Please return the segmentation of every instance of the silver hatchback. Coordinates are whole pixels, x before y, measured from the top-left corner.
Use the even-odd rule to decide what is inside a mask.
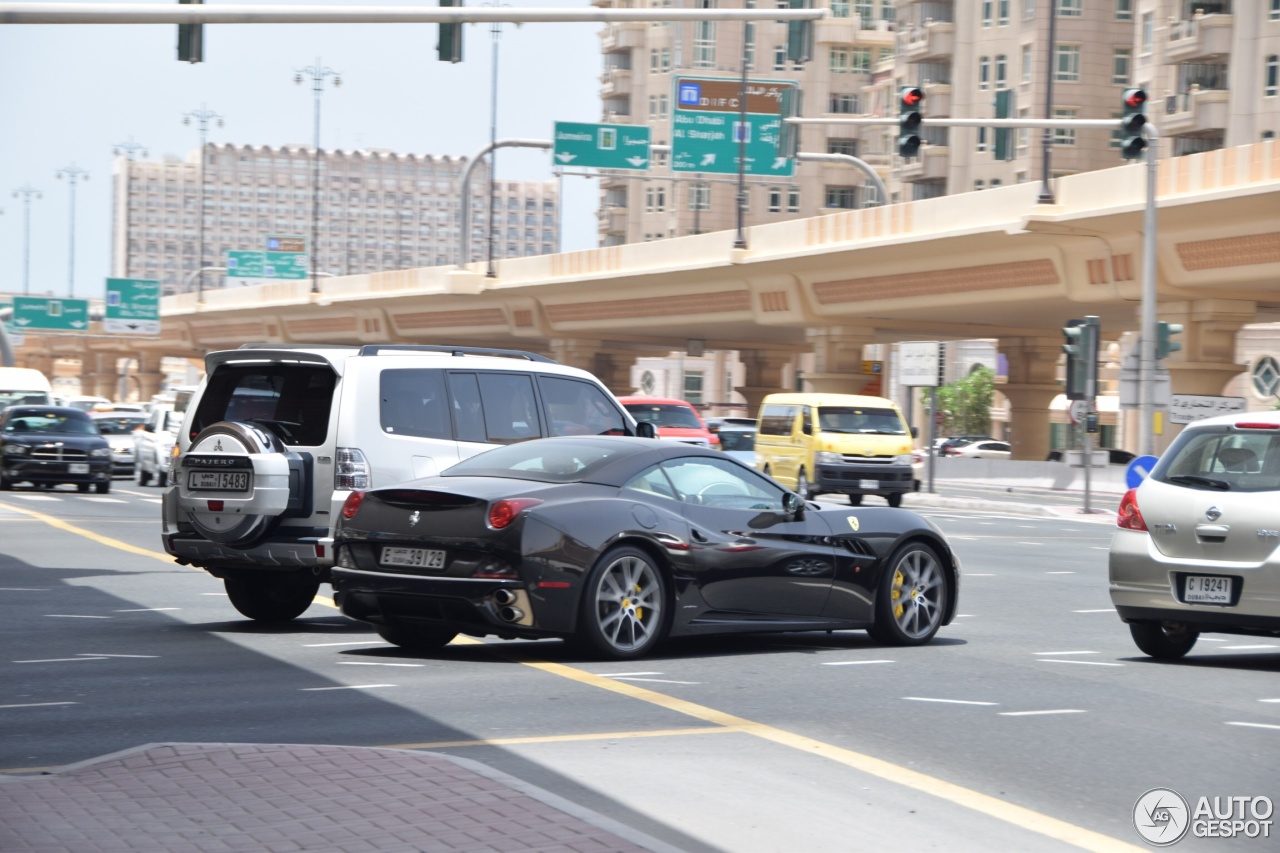
[[[1187,426],[1138,488],[1130,490],[1122,499],[1109,556],[1110,596],[1122,620],[1128,624],[1137,646],[1148,655],[1173,661],[1190,652],[1201,632],[1280,637],[1280,412],[1253,412],[1206,419]]]

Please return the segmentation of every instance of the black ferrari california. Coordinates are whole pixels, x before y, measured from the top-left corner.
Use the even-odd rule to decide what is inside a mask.
[[[345,502],[336,538],[335,597],[345,615],[371,623],[387,642],[415,650],[438,649],[459,634],[513,638],[566,638],[607,659],[640,658],[665,637],[717,633],[865,629],[879,642],[897,645],[924,644],[954,617],[960,577],[958,560],[937,526],[911,511],[885,507],[820,508],[718,450],[646,439],[602,436],[540,439],[497,448],[459,463],[441,474],[395,487],[353,492]]]

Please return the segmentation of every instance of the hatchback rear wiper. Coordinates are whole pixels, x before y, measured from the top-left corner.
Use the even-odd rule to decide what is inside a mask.
[[[1169,478],[1169,482],[1185,485],[1197,485],[1219,490],[1230,490],[1230,484],[1222,480],[1192,475],[1176,475]]]

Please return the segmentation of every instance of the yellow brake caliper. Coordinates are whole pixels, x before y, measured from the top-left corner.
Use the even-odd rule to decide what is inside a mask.
[[[895,570],[891,595],[891,600],[895,602],[894,611],[894,617],[902,617],[905,608],[903,604],[898,602],[901,597],[901,589],[904,579],[900,571]]]

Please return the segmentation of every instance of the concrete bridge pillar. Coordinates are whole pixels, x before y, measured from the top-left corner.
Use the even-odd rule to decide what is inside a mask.
[[[635,390],[631,385],[630,369],[635,360],[635,354],[611,352],[604,341],[588,339],[565,338],[550,340],[550,356],[560,363],[588,371],[597,377],[616,396],[632,395]]]
[[[875,343],[874,329],[854,327],[825,327],[806,329],[806,337],[814,348],[814,371],[803,375],[804,380],[812,391],[823,393],[862,394],[868,384],[880,377],[863,374],[864,346]]]
[[[748,415],[757,418],[762,400],[766,395],[788,390],[784,380],[784,371],[795,357],[794,353],[784,351],[762,350],[739,350],[739,358],[745,369],[744,384],[734,389],[745,398]]]
[[[1021,460],[1042,461],[1046,458],[1050,447],[1050,406],[1055,396],[1064,392],[1057,378],[1059,358],[1062,354],[1060,338],[1000,338],[999,350],[1006,355],[1008,366],[1008,383],[996,388],[1008,398],[1010,405],[1010,441],[1013,459]]]
[[[1158,319],[1184,325],[1184,331],[1171,339],[1182,344],[1182,350],[1173,353],[1164,360],[1164,366],[1168,369],[1173,393],[1218,396],[1231,379],[1245,370],[1245,366],[1236,362],[1236,335],[1242,327],[1256,319],[1256,303],[1250,301],[1219,299],[1199,300],[1161,303],[1158,308]]]
[[[118,380],[115,353],[96,353],[88,352],[81,358],[80,394],[84,396],[100,396],[115,400],[118,393]]]
[[[137,390],[139,402],[146,403],[155,395],[159,393],[164,380],[164,375],[161,370],[161,357],[148,354],[141,354],[136,358],[131,378],[133,387]]]

